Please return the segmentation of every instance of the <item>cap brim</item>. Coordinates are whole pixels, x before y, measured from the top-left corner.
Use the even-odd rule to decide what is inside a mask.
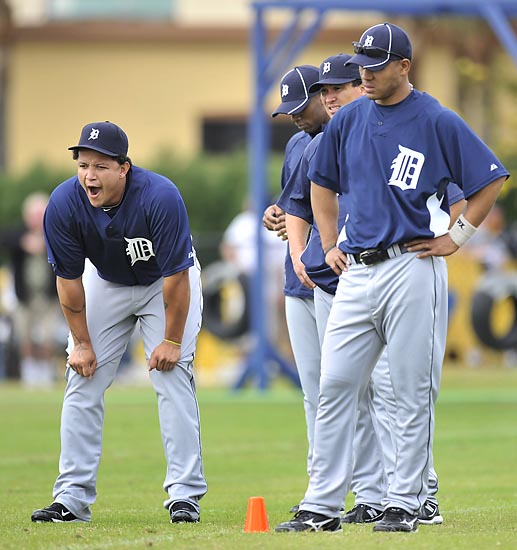
[[[360,79],[360,77],[351,77],[347,78],[335,78],[323,79],[315,83],[310,86],[309,91],[311,93],[319,91],[323,86],[330,85],[334,85],[345,84]]]
[[[378,71],[383,69],[393,60],[399,58],[390,58],[390,56],[387,58],[375,58],[367,56],[363,54],[355,54],[349,61],[345,63],[345,66],[353,63],[363,68],[366,68],[371,71]]]
[[[271,115],[273,118],[279,114],[290,115],[298,114],[304,110],[307,107],[310,96],[304,100],[299,100],[284,102],[283,101]]]
[[[111,157],[119,157],[121,153],[117,153],[110,151],[106,150],[102,148],[92,146],[76,145],[77,146],[72,146],[67,149],[70,150],[87,149],[91,150],[96,151]]]

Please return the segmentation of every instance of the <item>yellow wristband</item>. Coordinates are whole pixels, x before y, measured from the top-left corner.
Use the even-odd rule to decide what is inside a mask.
[[[176,342],[165,338],[162,340],[168,343],[172,344],[176,346],[181,347],[181,343]]]

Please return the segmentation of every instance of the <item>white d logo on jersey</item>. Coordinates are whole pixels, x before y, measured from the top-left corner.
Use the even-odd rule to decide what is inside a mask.
[[[416,189],[421,171],[426,157],[421,153],[399,145],[398,147],[400,152],[390,165],[393,171],[388,184],[397,186],[403,190]]]
[[[150,240],[143,238],[134,238],[130,239],[126,238],[125,239],[128,244],[126,249],[126,253],[131,259],[131,267],[139,260],[144,261],[148,261],[151,257],[155,256],[152,243]]]

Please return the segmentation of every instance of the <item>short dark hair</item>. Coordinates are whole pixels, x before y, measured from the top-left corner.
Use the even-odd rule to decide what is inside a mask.
[[[362,85],[362,79],[357,79],[353,81],[352,82],[352,87],[358,87]]]
[[[130,158],[126,155],[118,155],[120,156],[109,157],[116,161],[121,165],[127,162],[132,166],[132,162]],[[82,148],[77,148],[73,149],[73,160],[78,160],[79,152]],[[84,149],[87,150],[89,149]]]

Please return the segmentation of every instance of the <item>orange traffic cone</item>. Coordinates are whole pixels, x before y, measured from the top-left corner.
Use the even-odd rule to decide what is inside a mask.
[[[244,528],[244,532],[252,533],[253,532],[269,532],[269,527],[264,497],[250,497],[248,501],[248,506]]]

